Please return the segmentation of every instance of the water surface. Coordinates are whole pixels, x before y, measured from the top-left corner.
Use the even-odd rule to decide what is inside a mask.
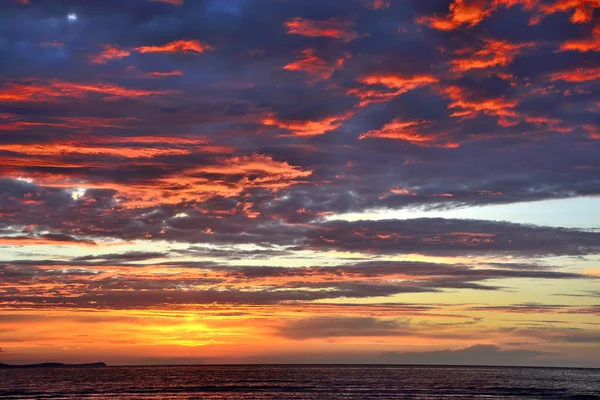
[[[600,369],[586,369],[471,367],[372,366],[155,366],[137,367],[13,369],[0,371],[0,399],[91,399],[95,400],[164,399],[171,400],[194,399],[210,400],[217,399],[300,399],[304,400],[341,399],[567,399],[580,400],[591,399],[600,400]]]

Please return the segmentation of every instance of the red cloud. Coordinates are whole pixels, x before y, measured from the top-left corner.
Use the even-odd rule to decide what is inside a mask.
[[[349,42],[359,37],[359,35],[352,29],[354,23],[336,18],[332,18],[328,20],[313,20],[298,18],[294,18],[284,23],[284,24],[288,29],[288,34],[297,34],[312,37],[330,37]]]
[[[328,62],[317,56],[315,50],[310,48],[302,51],[302,58],[297,61],[288,64],[283,67],[283,69],[293,71],[301,71],[322,79],[328,79],[333,73],[335,71],[343,68],[344,63],[347,57],[338,59],[333,62]]]
[[[141,53],[176,53],[176,52],[201,54],[206,51],[214,50],[214,48],[206,44],[200,42],[196,40],[180,40],[171,42],[161,46],[142,46],[134,49]]]
[[[567,12],[573,9],[573,13],[570,18],[571,23],[586,23],[592,20],[595,8],[600,8],[600,0],[557,0],[549,4],[540,4],[537,10],[537,14],[529,21],[533,24],[537,24],[540,20],[549,15],[559,12]]]
[[[435,142],[439,140],[439,134],[433,133],[424,133],[423,129],[430,126],[431,121],[403,121],[397,118],[385,125],[380,129],[372,130],[360,135],[359,139],[372,138],[382,138],[400,140],[404,140],[416,145],[426,147],[432,146],[453,147],[458,147],[459,145],[455,143],[436,144]]]
[[[98,54],[94,56],[90,57],[90,62],[94,64],[105,64],[108,60],[121,59],[128,56],[132,53],[129,52],[110,45],[103,45],[104,50]]]
[[[388,88],[385,90],[374,88],[351,89],[346,93],[358,96],[361,100],[359,106],[365,106],[371,103],[375,103],[386,102],[399,95],[406,92],[417,88],[423,86],[439,82],[436,77],[429,75],[415,75],[411,76],[391,75],[385,75],[373,74],[364,77],[358,80],[367,85],[373,86],[380,85]]]
[[[349,112],[344,114],[325,118],[317,121],[290,121],[280,120],[272,116],[269,117],[262,120],[263,125],[272,126],[276,126],[279,128],[289,130],[294,136],[313,136],[320,135],[338,128],[343,124],[343,122],[352,117],[353,113]]]
[[[26,173],[20,167],[42,166],[77,169],[93,166],[100,168],[107,167],[101,160],[97,161],[65,162],[61,159],[59,152],[46,151],[43,147],[53,146],[35,146],[33,152],[43,153],[41,158],[20,158],[0,157],[0,162],[7,168],[4,176],[16,178],[26,176],[32,179],[38,186],[60,188],[106,189],[115,191],[114,199],[125,209],[151,207],[163,204],[177,204],[188,201],[203,202],[218,196],[229,197],[239,196],[247,190],[258,188],[277,191],[293,185],[304,183],[303,179],[311,175],[313,171],[291,165],[284,161],[275,161],[271,156],[258,154],[227,157],[217,157],[212,164],[204,166],[191,166],[185,169],[169,172],[167,168],[164,175],[147,180],[143,179],[125,183],[90,179],[83,173],[81,177],[71,174],[67,175],[56,172],[50,173]],[[161,149],[157,146],[153,147],[135,148],[101,147],[83,143],[74,145],[72,149],[64,148],[73,155],[79,149],[84,154],[103,154],[110,149],[122,152],[112,155],[132,158],[152,157],[154,152]],[[244,209],[246,216],[257,216],[252,210]],[[113,160],[106,162],[112,170],[116,167]],[[184,150],[166,146],[165,150]],[[142,154],[137,156],[133,153],[140,150]],[[171,138],[162,138],[163,141],[168,142]],[[153,163],[157,168],[162,164]],[[201,146],[198,151],[205,150]]]
[[[145,72],[144,77],[149,78],[159,78],[177,76],[183,76],[184,74],[182,71],[178,70],[172,70],[174,71],[166,72],[152,72],[146,73]]]
[[[511,63],[516,55],[524,48],[533,46],[533,43],[513,44],[506,41],[501,41],[489,39],[485,39],[483,48],[474,52],[470,56],[455,59],[450,62],[454,65],[453,71],[459,71],[463,72],[473,69],[482,69],[497,66],[505,66]],[[469,49],[458,51],[458,54],[463,54],[474,50]]]
[[[380,129],[372,130],[360,135],[359,139],[364,139],[370,137],[394,139],[399,139],[408,141],[415,144],[419,144],[437,139],[434,135],[426,135],[418,133],[417,127],[427,126],[431,121],[402,121],[396,117],[393,121],[385,125]]]
[[[367,0],[366,3],[367,7],[376,10],[381,10],[389,8],[391,4],[391,0]]]
[[[600,79],[600,67],[595,68],[578,68],[575,70],[569,71],[565,71],[554,73],[550,75],[550,79],[553,81],[580,82],[589,81]]]
[[[503,7],[509,8],[517,5],[521,5],[524,9],[528,10],[532,10],[536,6],[539,4],[539,0],[493,0],[492,7],[496,8],[500,6],[505,6]]]
[[[471,27],[477,25],[483,20],[488,17],[501,6],[508,8],[519,5],[525,9],[535,12],[530,20],[530,24],[536,24],[546,16],[558,12],[567,12],[573,9],[573,13],[570,18],[572,23],[586,23],[592,20],[595,8],[600,8],[600,0],[556,0],[549,4],[542,3],[540,0],[454,0],[449,7],[449,14],[442,17],[435,15],[422,17],[417,19],[417,23],[424,24],[432,28],[439,30],[453,30],[464,25]]]
[[[113,147],[91,146],[78,142],[59,142],[57,143],[33,144],[0,144],[0,151],[5,151],[29,155],[40,156],[60,156],[68,154],[93,155],[101,155],[128,158],[149,158],[161,156],[183,155],[190,154],[192,150],[186,149],[158,148],[146,147]]]
[[[572,51],[587,52],[592,51],[596,52],[600,51],[600,27],[595,27],[591,38],[587,40],[573,41],[567,41],[560,47],[560,51]]]
[[[584,125],[583,128],[588,134],[588,137],[592,139],[599,139],[600,141],[600,128],[596,126],[592,125]]]
[[[520,116],[513,110],[518,103],[515,101],[507,100],[503,98],[475,99],[471,98],[467,92],[459,87],[455,86],[451,86],[444,89],[444,93],[454,101],[447,107],[452,110],[459,109],[450,115],[453,117],[459,117],[464,119],[476,117],[479,112],[492,116],[498,117],[498,124],[505,126],[511,126],[517,123],[514,119]]]
[[[47,234],[49,235],[33,236],[6,236],[0,237],[0,245],[17,246],[35,246],[46,245],[59,246],[64,245],[87,246],[96,246],[96,243],[89,241],[73,239],[75,238],[62,235],[57,235]]]
[[[123,98],[132,98],[171,93],[173,91],[152,91],[137,89],[126,88],[113,84],[100,83],[92,84],[86,84],[72,83],[60,81],[52,81],[50,82],[34,82],[27,84],[20,84],[10,83],[0,90],[0,102],[43,102],[54,101],[60,98],[83,98],[89,94],[93,93],[105,95],[104,100],[111,100]]]
[[[474,26],[478,24],[485,18],[489,16],[493,10],[488,0],[455,0],[449,7],[450,13],[444,17],[433,16],[429,17],[423,17],[417,20],[418,23],[426,25],[438,30],[453,30],[463,25]]]
[[[212,174],[221,174],[232,175],[265,173],[272,176],[268,179],[262,178],[263,183],[269,180],[277,181],[278,180],[291,180],[310,176],[312,171],[293,166],[284,161],[279,161],[273,160],[271,156],[256,154],[246,156],[237,156],[221,159],[215,164],[208,166],[195,168],[193,172]]]
[[[113,136],[86,136],[78,141],[68,141],[31,144],[0,144],[0,151],[5,151],[33,156],[93,155],[97,155],[135,159],[140,158],[150,158],[162,156],[168,156],[185,155],[193,153],[231,153],[233,149],[227,146],[211,146],[207,140],[194,138],[155,136],[133,136],[129,137]],[[79,124],[92,123],[98,126],[106,126],[107,122],[84,118],[73,122]],[[116,146],[121,144],[127,144],[136,146]],[[116,124],[109,127],[121,127]]]

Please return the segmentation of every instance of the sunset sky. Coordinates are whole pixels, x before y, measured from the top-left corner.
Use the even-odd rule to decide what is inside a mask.
[[[423,363],[600,366],[600,0],[0,0],[0,363],[103,362],[114,364],[278,363]]]

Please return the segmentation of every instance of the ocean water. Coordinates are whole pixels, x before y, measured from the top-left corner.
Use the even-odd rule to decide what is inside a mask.
[[[534,368],[388,366],[249,366],[158,366],[136,367],[10,369],[0,370],[0,399],[92,399],[96,400],[147,399],[211,399],[315,399],[509,399],[600,399],[600,369],[566,369]]]

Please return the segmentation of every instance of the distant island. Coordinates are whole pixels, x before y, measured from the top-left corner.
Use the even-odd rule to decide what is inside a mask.
[[[108,367],[104,362],[96,362],[98,363],[75,364],[53,363],[28,364],[24,365],[12,365],[0,363],[0,369],[19,368],[87,368]]]

